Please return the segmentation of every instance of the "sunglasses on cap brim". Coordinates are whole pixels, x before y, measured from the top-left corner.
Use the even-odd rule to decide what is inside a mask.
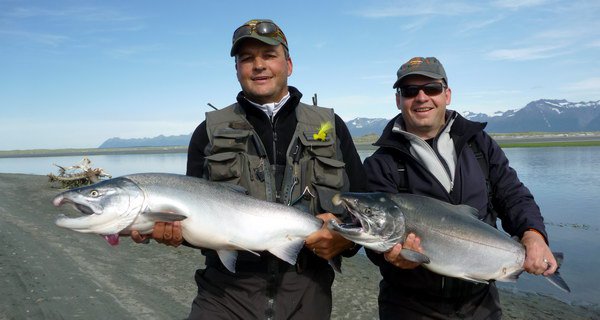
[[[252,24],[246,24],[242,26],[235,30],[233,36],[232,43],[235,43],[239,38],[250,35],[254,32],[258,35],[262,36],[269,37],[281,43],[287,48],[287,40],[285,36],[279,27],[275,23],[266,21],[256,23]]]

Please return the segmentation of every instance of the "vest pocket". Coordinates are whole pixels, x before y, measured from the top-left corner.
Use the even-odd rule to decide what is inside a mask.
[[[216,181],[229,182],[239,184],[242,175],[244,163],[242,154],[235,152],[225,152],[206,156],[208,172],[211,181]]]
[[[330,158],[334,156],[335,152],[334,141],[331,137],[327,137],[324,141],[318,140],[314,140],[311,133],[304,132],[304,133],[299,135],[300,140],[306,151],[309,155],[314,156],[326,157]]]
[[[343,185],[343,172],[345,165],[345,163],[334,159],[317,156],[312,159],[312,182],[317,185],[325,186],[336,189],[341,189]]]
[[[214,136],[212,143],[211,154],[223,153],[224,152],[244,151],[248,150],[248,144],[249,138],[252,134],[250,130],[245,130],[226,128],[222,128],[215,131]]]

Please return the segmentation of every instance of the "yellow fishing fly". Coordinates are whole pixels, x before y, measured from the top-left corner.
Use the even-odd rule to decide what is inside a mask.
[[[325,141],[327,136],[327,133],[331,130],[333,126],[332,125],[329,121],[326,122],[321,124],[321,126],[318,130],[317,133],[313,134],[313,138],[314,140],[318,140]]]

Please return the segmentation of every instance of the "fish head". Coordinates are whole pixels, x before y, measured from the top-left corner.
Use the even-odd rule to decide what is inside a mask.
[[[404,216],[397,204],[393,201],[384,193],[342,193],[335,195],[332,202],[336,205],[342,205],[353,217],[353,223],[349,224],[341,224],[334,220],[330,221],[328,227],[332,230],[337,232],[347,239],[352,241],[365,247],[380,252],[385,252],[401,241],[405,232],[405,225]]]
[[[78,232],[87,233],[94,233],[106,236],[117,234],[131,224],[142,210],[145,198],[143,190],[136,184],[132,181],[124,177],[120,177],[103,181],[95,184],[66,191],[56,196],[53,200],[53,204],[58,207],[68,203],[84,216],[73,218],[61,214],[54,222],[60,227],[71,229]]]

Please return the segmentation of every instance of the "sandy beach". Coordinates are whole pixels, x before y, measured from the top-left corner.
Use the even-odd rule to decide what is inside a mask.
[[[0,174],[0,319],[185,319],[196,290],[193,278],[195,270],[203,265],[203,257],[198,250],[185,247],[174,248],[154,243],[146,245],[136,244],[124,237],[119,246],[111,247],[99,236],[79,233],[55,227],[54,220],[61,210],[53,207],[50,200],[61,190],[51,188],[45,175]],[[380,276],[377,269],[361,254],[344,261],[343,273],[337,276],[334,285],[334,307],[332,319],[377,319],[377,293]],[[600,319],[600,310],[570,305],[546,296],[501,291],[501,299],[504,309],[505,319]]]

